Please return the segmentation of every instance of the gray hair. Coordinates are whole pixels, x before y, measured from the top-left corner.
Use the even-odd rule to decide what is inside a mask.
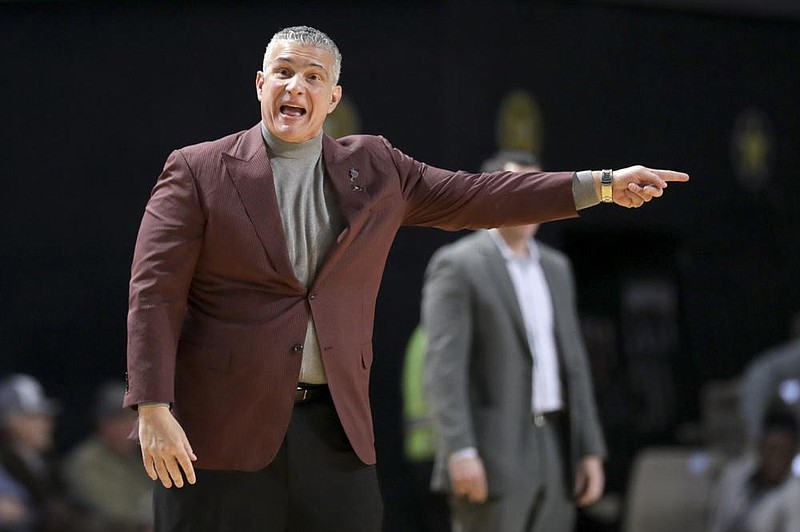
[[[263,60],[263,65],[262,69],[266,72],[268,59],[276,42],[288,42],[311,46],[329,51],[333,57],[333,71],[332,73],[334,85],[338,84],[341,71],[342,56],[338,48],[334,42],[329,36],[317,29],[306,26],[296,26],[283,29],[274,34],[266,48]]]

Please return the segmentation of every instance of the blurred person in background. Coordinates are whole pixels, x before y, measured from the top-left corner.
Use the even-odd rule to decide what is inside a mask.
[[[567,532],[573,530],[577,506],[585,506],[597,501],[603,492],[606,448],[598,417],[588,361],[578,322],[574,281],[570,262],[564,254],[533,239],[539,225],[522,225],[477,232],[439,250],[432,258],[426,272],[422,304],[423,326],[429,338],[424,380],[439,445],[432,481],[432,488],[449,492],[454,531],[459,532]],[[502,152],[483,165],[482,171],[540,171],[537,157],[525,152]]]
[[[792,463],[798,449],[799,438],[798,423],[794,415],[786,410],[785,405],[779,403],[769,409],[762,422],[756,447],[725,466],[720,476],[716,490],[716,501],[709,528],[710,532],[800,532],[800,480],[792,474]]]
[[[742,380],[740,402],[740,411],[748,438],[751,443],[758,441],[761,436],[760,431],[768,406],[777,401],[784,403],[800,422],[800,312],[791,321],[790,328],[792,336],[789,341],[768,350],[756,357],[746,368]]]
[[[29,501],[30,496],[23,486],[13,479],[1,465],[0,468],[0,532],[27,532],[33,529],[34,521],[34,516]]]
[[[137,443],[128,437],[134,425],[136,412],[122,407],[125,389],[124,382],[111,381],[102,384],[97,390],[94,407],[95,419],[95,430],[90,436],[78,444],[66,458],[64,465],[64,477],[71,496],[82,503],[100,521],[117,532],[138,531],[151,525],[152,481],[141,466],[141,456]]]
[[[18,500],[26,504],[26,516],[31,522],[29,530],[62,532],[94,530],[79,507],[69,502],[65,495],[56,458],[53,452],[55,419],[58,409],[56,402],[47,397],[40,383],[32,375],[14,374],[0,380],[0,464],[22,495]]]

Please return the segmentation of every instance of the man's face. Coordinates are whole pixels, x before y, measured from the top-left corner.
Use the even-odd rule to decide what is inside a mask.
[[[13,445],[27,451],[36,452],[44,452],[51,448],[53,441],[53,437],[54,421],[52,416],[44,414],[32,413],[16,413],[8,416],[5,421],[7,433]]]
[[[267,61],[264,72],[258,71],[256,79],[257,96],[260,103],[262,118],[269,132],[276,137],[286,142],[299,143],[315,137],[321,132],[325,119],[336,107],[341,97],[342,91],[341,86],[334,85],[332,68],[333,64],[333,56],[329,51],[316,47],[290,42],[276,42],[273,47]]]

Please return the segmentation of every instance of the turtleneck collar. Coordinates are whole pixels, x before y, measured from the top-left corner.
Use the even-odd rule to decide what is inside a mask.
[[[318,158],[322,150],[322,132],[315,137],[306,141],[299,143],[292,143],[284,141],[272,135],[262,121],[261,126],[262,135],[267,146],[268,152],[271,157],[287,158],[289,159]]]

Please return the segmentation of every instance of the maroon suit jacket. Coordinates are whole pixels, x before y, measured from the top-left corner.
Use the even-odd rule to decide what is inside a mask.
[[[313,316],[332,398],[349,441],[362,462],[375,462],[374,439],[368,393],[375,303],[387,255],[400,225],[435,226],[450,230],[542,222],[576,215],[571,187],[572,173],[474,174],[441,170],[416,161],[395,149],[383,137],[361,136],[322,139],[325,177],[331,181],[346,223],[309,289],[295,278],[289,259],[270,166],[259,124],[247,131],[172,152],[148,202],[137,239],[132,268],[128,322],[128,379],[127,406],[149,401],[170,402],[198,458],[196,468],[257,471],[271,462],[281,445],[290,420],[309,312]]]

